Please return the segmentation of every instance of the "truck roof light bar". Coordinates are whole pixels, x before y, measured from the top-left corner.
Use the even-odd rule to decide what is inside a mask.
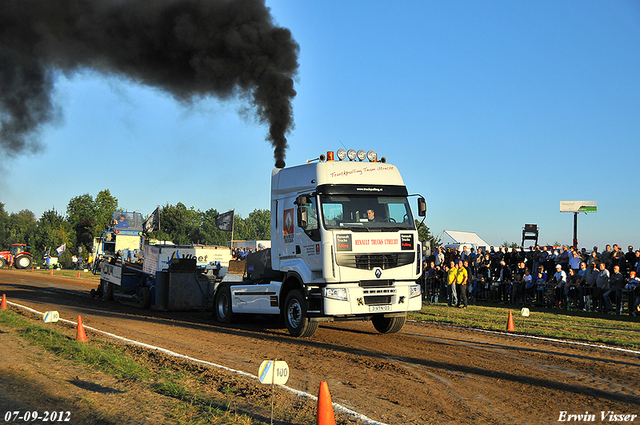
[[[363,161],[367,160],[371,162],[380,162],[385,163],[387,158],[381,157],[379,160],[376,152],[372,150],[366,151],[362,149],[357,151],[353,149],[347,150],[343,148],[339,148],[336,153],[334,157],[334,151],[327,151],[326,161],[335,161],[335,156],[337,156],[337,160],[342,161],[346,159],[353,161],[357,160],[359,161]],[[319,155],[321,156],[315,160],[325,161],[325,155]],[[307,160],[308,163],[314,160]]]

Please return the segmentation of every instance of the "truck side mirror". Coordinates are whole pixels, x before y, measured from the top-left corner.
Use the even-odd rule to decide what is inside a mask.
[[[305,229],[307,229],[306,228],[308,224],[308,209],[304,206],[298,206],[297,213],[298,227]]]
[[[418,197],[418,215],[421,217],[425,217],[426,215],[426,202],[424,198],[420,197],[419,199]]]
[[[308,224],[308,209],[306,208],[307,200],[307,195],[301,195],[296,198],[295,204],[298,206],[297,211],[297,217],[298,227],[305,229]]]

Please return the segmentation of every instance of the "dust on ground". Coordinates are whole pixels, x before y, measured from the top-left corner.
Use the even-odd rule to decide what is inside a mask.
[[[90,298],[88,292],[97,283],[44,276],[32,277],[27,273],[0,271],[0,290],[12,300],[41,311],[59,310],[62,317],[74,319],[80,314],[87,325],[199,359],[256,375],[261,362],[266,359],[286,360],[291,370],[288,386],[312,394],[317,394],[320,382],[327,380],[333,401],[375,420],[389,424],[439,424],[443,423],[518,424],[557,423],[562,414],[595,414],[598,420],[590,423],[601,423],[601,411],[640,415],[640,357],[637,352],[609,350],[592,346],[520,338],[516,336],[409,322],[398,334],[379,335],[368,322],[341,322],[321,325],[316,335],[307,339],[292,338],[276,321],[263,318],[242,319],[231,325],[218,324],[205,312],[164,312],[141,310]],[[157,353],[142,351],[136,354],[141,362],[167,362],[203,378],[192,383],[224,393],[226,387],[245,388],[245,401],[263,413],[266,401],[263,388],[232,375],[220,376],[217,371],[181,361],[155,358]],[[288,392],[282,392],[275,404],[284,406],[280,418],[290,424],[287,414],[303,408],[305,414],[313,415],[314,404]],[[137,417],[131,423],[143,423],[146,414],[133,402],[120,411]],[[81,380],[124,391],[127,385],[97,377]],[[96,395],[102,397],[133,399],[131,392]],[[166,413],[160,413],[163,423],[170,423]],[[83,404],[71,398],[79,406],[77,415],[81,415]],[[88,331],[89,339],[103,337]],[[357,420],[339,418],[341,424]],[[73,371],[62,383],[74,379]],[[41,403],[31,406],[42,411]],[[242,411],[250,412],[250,407],[240,407]],[[269,417],[256,412],[258,418]]]

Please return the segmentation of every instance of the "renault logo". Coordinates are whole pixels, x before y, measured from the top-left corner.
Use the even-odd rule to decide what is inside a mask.
[[[382,275],[382,270],[380,268],[376,268],[374,273],[376,277],[376,278],[380,278]]]

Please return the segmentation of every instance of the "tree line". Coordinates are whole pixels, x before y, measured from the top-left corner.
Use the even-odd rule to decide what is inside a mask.
[[[17,213],[7,213],[4,203],[0,202],[0,250],[8,249],[12,243],[23,243],[27,244],[36,264],[41,264],[45,253],[50,252],[52,256],[56,256],[56,248],[65,245],[67,250],[59,257],[59,262],[65,266],[70,266],[72,255],[79,255],[86,259],[93,248],[94,237],[99,237],[111,222],[114,212],[124,210],[118,206],[118,201],[107,189],[99,192],[94,198],[89,194],[80,195],[71,199],[64,214],[53,209],[46,211],[37,220],[34,213],[29,210],[23,210]],[[168,241],[178,244],[195,244],[227,246],[232,233],[219,230],[214,219],[220,214],[215,208],[202,211],[187,207],[180,202],[175,205],[165,205],[159,209],[161,228],[150,233],[146,238]],[[235,214],[234,223],[234,240],[270,240],[270,211],[256,209],[245,218]]]

